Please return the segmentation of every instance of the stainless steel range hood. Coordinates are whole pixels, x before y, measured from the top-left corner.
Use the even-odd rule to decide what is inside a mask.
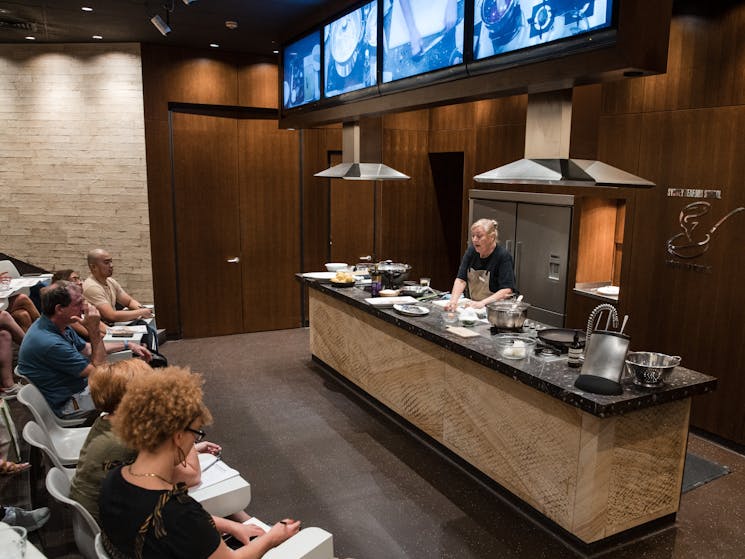
[[[525,158],[519,160],[475,176],[474,181],[482,183],[529,184],[545,184],[571,186],[639,187],[644,188],[655,186],[652,182],[602,162],[594,160],[569,158],[572,102],[572,90],[562,90],[548,93],[529,94],[526,127]]]
[[[314,176],[329,178],[339,178],[347,180],[405,180],[411,177],[382,163],[382,122],[381,118],[366,118],[358,122],[343,123],[342,152],[342,163],[315,174]],[[364,160],[372,162],[360,162]]]

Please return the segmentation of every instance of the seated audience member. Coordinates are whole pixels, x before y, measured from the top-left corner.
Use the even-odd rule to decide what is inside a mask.
[[[7,310],[16,322],[23,330],[24,332],[28,330],[34,321],[39,318],[40,314],[33,302],[26,294],[16,294],[8,298],[8,305]],[[7,277],[7,272],[1,272],[0,277]]]
[[[236,551],[230,550],[219,534],[225,531],[246,543],[245,526],[229,520],[211,517],[188,493],[185,485],[176,481],[179,464],[184,464],[193,446],[204,438],[203,426],[211,420],[211,414],[202,401],[201,377],[179,367],[168,367],[150,375],[141,375],[131,381],[112,421],[114,431],[126,445],[139,453],[132,464],[114,468],[104,480],[99,505],[104,547],[112,557],[140,557],[144,559],[167,557],[179,557],[221,559],[231,557],[256,559],[298,532],[301,522],[287,519],[274,525],[267,533],[248,542]]]
[[[10,398],[15,397],[20,389],[20,385],[15,382],[12,368],[13,354],[12,341],[20,345],[24,337],[24,332],[7,311],[0,311],[0,398]]]
[[[70,496],[82,504],[98,522],[98,499],[102,483],[106,473],[104,466],[105,462],[131,462],[136,456],[136,452],[127,448],[111,430],[111,421],[130,381],[137,376],[152,373],[152,369],[143,361],[138,359],[130,359],[112,363],[108,363],[98,367],[89,380],[89,390],[95,408],[103,413],[96,419],[81,449],[74,477],[71,482]]]
[[[109,363],[97,368],[89,381],[90,393],[97,410],[104,412],[95,421],[81,449],[79,460],[71,485],[71,497],[79,502],[99,521],[98,501],[102,483],[106,474],[105,463],[131,463],[136,456],[136,452],[126,447],[112,431],[111,424],[117,408],[131,380],[142,375],[154,373],[152,369],[140,359],[130,359],[113,363]],[[174,479],[185,483],[190,487],[201,482],[201,468],[199,462],[198,453],[208,453],[215,454],[221,451],[221,446],[202,440],[193,446],[184,464],[179,464]],[[251,518],[244,512],[231,516],[232,519],[242,522]],[[263,530],[259,529],[253,535],[263,535]]]
[[[82,288],[83,283],[79,273],[71,269],[64,269],[54,272],[50,282],[52,284],[62,281],[68,281]],[[80,337],[87,341],[88,341],[88,334],[86,329],[79,323],[74,322],[70,325]],[[105,323],[101,323],[100,328],[101,334],[105,336],[107,328]]]
[[[152,310],[143,306],[123,289],[118,282],[111,277],[113,273],[113,260],[109,253],[101,249],[95,249],[89,252],[87,259],[91,274],[83,283],[83,291],[85,299],[92,305],[97,308],[103,320],[108,323],[132,321],[138,319],[149,318],[153,316]],[[127,309],[123,310],[116,310],[117,303]]]
[[[133,354],[146,360],[150,359],[150,353],[143,347],[125,342],[117,342],[105,345],[100,334],[100,316],[95,308],[84,302],[80,288],[69,282],[58,282],[42,291],[42,316],[26,334],[20,348],[18,359],[19,370],[39,389],[57,415],[64,418],[86,416],[95,409],[89,393],[87,380],[98,365],[105,363],[107,352],[131,349]],[[70,326],[74,322],[82,324],[89,333],[90,342],[83,341]]]

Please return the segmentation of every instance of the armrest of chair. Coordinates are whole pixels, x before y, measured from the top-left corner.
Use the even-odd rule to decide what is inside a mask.
[[[303,529],[294,536],[266,553],[262,559],[333,559],[333,538],[332,534],[318,527],[309,527]]]

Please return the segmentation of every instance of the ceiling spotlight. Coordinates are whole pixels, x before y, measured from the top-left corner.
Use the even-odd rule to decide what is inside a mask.
[[[234,30],[238,28],[238,22],[234,20],[226,20],[225,23],[226,28],[231,29],[229,30]]]
[[[193,3],[198,0],[183,0],[183,3],[188,6],[189,5]]]
[[[99,35],[94,35],[93,34],[92,39],[101,40],[103,39],[103,37]]]
[[[279,50],[276,49],[272,51],[274,55],[275,54],[279,54]]]
[[[92,7],[84,6],[80,8],[82,9],[81,10],[85,12],[92,12],[94,11]]]
[[[160,16],[156,14],[156,15],[151,18],[151,22],[158,30],[163,36],[167,36],[171,31],[171,29],[167,22],[163,20]]]
[[[219,44],[215,43],[210,43],[210,45],[209,46],[213,48],[219,48]]]
[[[36,40],[36,38],[32,36],[26,36],[25,39],[28,40]]]

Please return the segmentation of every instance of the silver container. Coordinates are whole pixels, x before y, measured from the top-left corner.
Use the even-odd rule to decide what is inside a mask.
[[[641,386],[653,388],[661,385],[681,361],[681,356],[671,356],[663,353],[647,352],[630,352],[627,356],[625,362],[628,373],[633,376],[634,383]]]
[[[486,305],[487,318],[490,324],[499,329],[518,330],[522,328],[527,317],[527,311],[530,307],[530,304],[524,302],[498,301]]]
[[[591,335],[586,345],[585,352],[585,357],[580,374],[574,383],[576,387],[589,392],[608,395],[620,395],[623,391],[620,381],[624,368],[624,363],[630,341],[629,337],[617,332],[596,330]]]

